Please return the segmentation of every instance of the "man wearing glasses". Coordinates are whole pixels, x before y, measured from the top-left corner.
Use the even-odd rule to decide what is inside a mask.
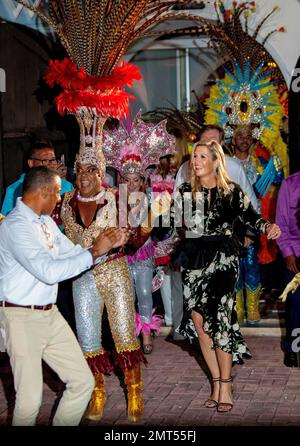
[[[27,163],[30,168],[44,165],[45,166],[52,169],[57,171],[62,178],[63,174],[59,171],[61,167],[58,162],[55,154],[55,150],[49,142],[45,141],[38,141],[34,143],[29,152],[28,157]],[[14,208],[16,201],[18,197],[22,196],[23,190],[23,182],[26,174],[22,173],[18,180],[7,187],[1,211],[1,213],[5,216]],[[66,192],[72,191],[73,187],[71,183],[65,179],[61,178],[61,190],[60,194],[62,195]]]

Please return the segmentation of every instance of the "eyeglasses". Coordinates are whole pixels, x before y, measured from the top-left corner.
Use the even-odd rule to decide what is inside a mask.
[[[58,162],[56,158],[46,159],[31,158],[31,160],[37,161],[43,165],[53,165],[58,163],[56,162]]]

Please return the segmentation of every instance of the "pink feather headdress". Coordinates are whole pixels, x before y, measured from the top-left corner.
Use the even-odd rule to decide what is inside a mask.
[[[138,113],[133,121],[125,125],[121,125],[116,129],[103,131],[103,142],[102,149],[106,159],[106,164],[118,170],[121,175],[128,173],[137,173],[143,175],[149,165],[157,165],[162,156],[175,154],[176,150],[176,138],[168,133],[166,129],[166,119],[156,125],[152,123],[147,123],[142,120],[140,112]]]

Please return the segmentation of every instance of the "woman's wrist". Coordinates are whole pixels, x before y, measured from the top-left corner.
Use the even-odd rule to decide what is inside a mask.
[[[267,221],[264,225],[263,233],[266,234],[267,234],[268,230],[271,225],[271,223]]]

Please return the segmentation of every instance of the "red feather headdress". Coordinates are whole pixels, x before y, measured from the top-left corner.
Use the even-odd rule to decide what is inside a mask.
[[[48,84],[52,87],[56,84],[60,85],[63,90],[55,99],[55,103],[60,114],[64,114],[66,112],[75,114],[80,127],[80,149],[79,153],[76,157],[76,163],[85,163],[97,165],[100,171],[105,171],[105,160],[101,150],[102,142],[102,131],[105,121],[108,116],[119,119],[127,115],[129,99],[136,99],[124,90],[124,86],[132,86],[134,80],[141,80],[141,75],[139,72],[139,68],[129,63],[122,63],[113,70],[110,74],[100,77],[87,74],[84,66],[78,69],[76,64],[68,58],[61,60],[50,61],[48,70],[44,78]]]
[[[54,101],[60,114],[64,114],[65,112],[76,113],[82,107],[86,107],[91,110],[95,110],[98,115],[109,116],[120,119],[127,113],[129,99],[135,99],[132,95],[124,91],[124,86],[132,86],[134,80],[141,80],[141,75],[139,72],[139,68],[129,63],[122,63],[113,70],[111,74],[101,77],[87,75],[84,68],[77,69],[77,65],[68,58],[61,60],[50,61],[48,71],[44,77],[47,83],[52,87],[56,84],[61,86],[63,90]]]

